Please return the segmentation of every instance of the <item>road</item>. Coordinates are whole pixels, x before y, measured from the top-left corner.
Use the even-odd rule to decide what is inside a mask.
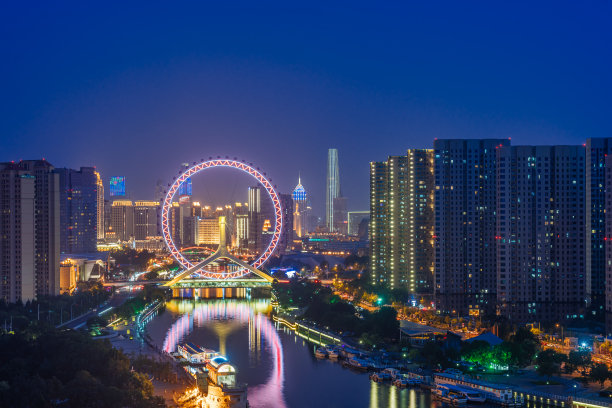
[[[59,326],[58,327],[73,329],[77,329],[81,327],[86,324],[87,320],[92,317],[97,316],[106,311],[110,311],[109,308],[111,309],[122,305],[126,301],[134,296],[136,292],[124,290],[125,291],[119,291],[114,294],[103,304],[97,309],[92,310],[78,317]]]

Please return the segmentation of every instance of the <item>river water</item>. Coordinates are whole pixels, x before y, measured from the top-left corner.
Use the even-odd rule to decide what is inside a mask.
[[[281,326],[277,326],[268,318],[271,310],[269,300],[254,300],[174,300],[168,303],[165,311],[156,316],[148,325],[147,329],[153,341],[167,352],[174,352],[179,343],[190,341],[203,347],[215,349],[226,355],[238,371],[238,382],[248,383],[248,398],[251,407],[305,408],[309,407],[426,408],[442,406],[439,402],[431,400],[429,393],[411,389],[401,389],[369,381],[368,374],[355,372],[329,360],[315,359],[313,346]]]

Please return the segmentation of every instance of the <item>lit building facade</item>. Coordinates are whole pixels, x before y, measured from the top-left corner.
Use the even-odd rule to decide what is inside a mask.
[[[605,272],[606,276],[605,297],[605,333],[608,337],[612,336],[612,217],[605,217],[605,234],[604,238],[605,248]],[[608,155],[605,160],[605,210],[606,214],[612,214],[612,155]],[[589,154],[587,148],[587,155]]]
[[[497,149],[510,145],[509,139],[439,139],[434,141],[435,207],[435,232],[434,236],[435,250],[435,289],[436,307],[443,311],[461,314],[478,314],[482,311],[493,312],[495,308],[497,284],[497,255],[496,228],[497,184],[496,180],[497,168]]]
[[[160,213],[160,207],[159,202],[153,201],[136,201],[134,204],[134,238],[137,240],[145,240],[151,237],[161,236],[159,227]]]
[[[541,322],[552,323],[583,316],[586,303],[585,254],[585,150],[583,146],[506,146],[497,149],[497,257],[497,302],[498,312],[514,322]]]
[[[128,200],[116,200],[112,202],[111,211],[111,229],[113,232],[116,239],[120,241],[129,241],[134,235],[134,207],[132,201]]]
[[[433,151],[428,149],[410,149],[405,156],[390,156],[386,162],[374,162],[370,164],[370,251],[372,284],[383,285],[393,288],[405,287],[413,294],[433,294],[434,253],[433,242],[433,196],[434,186],[433,163]]]
[[[301,177],[298,177],[298,183],[292,192],[293,208],[293,230],[297,237],[302,237],[308,233],[306,226],[306,214],[305,214],[307,207],[307,194],[305,189],[301,183]]]
[[[280,237],[277,248],[277,254],[283,254],[292,249],[293,239],[294,222],[293,197],[289,194],[279,194],[279,196],[282,212],[282,222],[283,224]],[[270,228],[272,233],[273,228]]]
[[[104,184],[101,178],[100,173],[96,171],[95,174],[96,178],[97,202],[96,216],[97,232],[97,239],[102,241],[105,237],[105,207],[104,188]]]
[[[339,175],[338,152],[334,147],[328,150],[327,172],[326,187],[326,226],[329,232],[334,232],[334,199],[340,196],[340,180]]]
[[[98,227],[98,205],[99,201],[98,188],[99,176],[93,167],[82,167],[78,170],[64,168],[54,170],[59,174],[60,190],[60,253],[74,254],[79,253],[93,253],[97,251]]]
[[[219,245],[220,239],[219,220],[216,218],[205,218],[201,219],[198,219],[198,224],[196,238],[196,245],[210,245],[215,247]]]

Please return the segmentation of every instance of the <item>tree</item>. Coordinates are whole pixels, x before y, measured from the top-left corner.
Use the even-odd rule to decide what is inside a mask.
[[[509,337],[509,345],[517,365],[524,367],[530,364],[536,354],[541,348],[539,339],[531,330],[526,327],[520,327],[514,334]]]
[[[590,371],[589,376],[589,380],[595,382],[599,383],[602,387],[607,380],[612,378],[609,370],[607,365],[602,363],[598,363],[593,366]]]
[[[545,376],[548,378],[551,376],[560,372],[560,368],[562,363],[566,360],[566,356],[551,349],[546,350],[542,351],[537,355],[536,360],[537,367],[536,368],[538,374]]]
[[[591,353],[587,350],[580,350],[578,351],[570,351],[568,361],[568,371],[571,372],[578,370],[580,371],[582,375],[586,375],[586,370],[591,364]]]

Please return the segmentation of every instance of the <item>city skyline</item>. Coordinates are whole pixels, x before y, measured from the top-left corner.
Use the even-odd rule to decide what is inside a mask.
[[[431,148],[433,138],[513,138],[513,144],[584,144],[587,138],[612,136],[612,125],[609,121],[612,57],[603,51],[612,38],[604,16],[609,15],[610,4],[577,5],[555,2],[555,18],[550,18],[550,8],[543,5],[444,5],[404,5],[375,10],[313,5],[310,13],[281,8],[271,14],[261,9],[203,5],[169,10],[150,3],[144,16],[140,7],[122,7],[122,14],[109,9],[90,13],[86,4],[59,8],[47,5],[33,11],[18,3],[5,6],[2,51],[12,62],[1,66],[2,92],[0,134],[0,161],[47,158],[54,166],[72,168],[94,165],[103,176],[125,175],[135,197],[152,198],[157,179],[167,182],[183,163],[228,154],[262,165],[282,192],[291,192],[298,171],[311,194],[314,212],[323,216],[325,197],[325,158],[328,147],[338,147],[343,158],[343,192],[352,211],[366,208],[369,190],[359,182],[368,178],[369,161],[380,161],[411,148]],[[165,22],[163,31],[160,24],[144,24],[142,32],[134,31],[132,21],[142,19]],[[98,15],[87,20],[72,19],[74,15]],[[355,24],[369,28],[355,31]]]

